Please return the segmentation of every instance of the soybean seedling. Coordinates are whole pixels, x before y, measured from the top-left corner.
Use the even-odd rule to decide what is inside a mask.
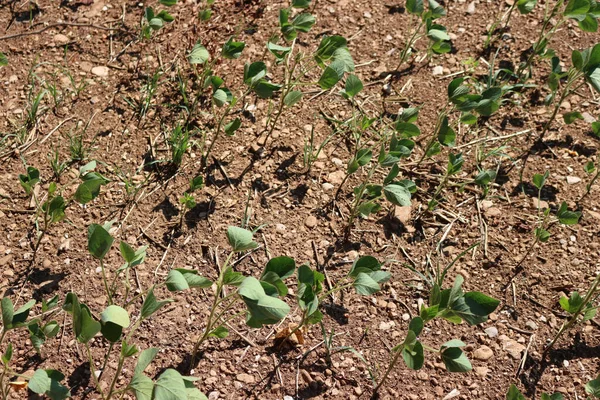
[[[586,185],[586,192],[582,196],[578,202],[579,203],[586,197],[590,194],[592,187],[600,175],[600,165],[596,166],[591,160],[583,167],[585,172],[590,178],[589,182]]]
[[[292,334],[300,335],[307,326],[322,322],[323,314],[320,310],[320,306],[327,297],[335,293],[352,287],[358,295],[369,296],[381,290],[381,285],[391,279],[391,274],[387,271],[382,270],[383,263],[379,262],[374,256],[363,256],[355,260],[347,275],[328,290],[324,290],[323,284],[325,275],[312,269],[306,264],[299,267],[297,271],[298,288],[296,298],[299,308],[302,313],[300,322],[293,327],[278,333],[282,345]]]
[[[561,308],[569,314],[568,318],[565,320],[553,338],[544,349],[543,358],[547,355],[561,336],[566,332],[575,326],[590,320],[595,317],[598,311],[597,301],[600,296],[600,274],[597,274],[590,287],[583,297],[576,291],[572,292],[569,298],[563,296],[559,301]]]
[[[443,189],[447,186],[450,177],[457,174],[462,170],[462,166],[464,163],[464,159],[461,153],[454,154],[449,152],[448,157],[448,161],[446,170],[442,178],[431,199],[428,203],[428,210],[432,210],[436,208],[439,203],[439,197]],[[489,174],[485,174],[485,178],[480,178],[482,184],[489,180]],[[477,176],[476,181],[477,183]]]
[[[203,134],[203,142],[200,146],[203,152],[202,159],[202,164],[204,168],[215,144],[222,133],[231,136],[241,127],[241,119],[237,118],[227,121],[238,101],[230,89],[225,86],[223,78],[213,73],[213,69],[221,57],[225,59],[236,59],[240,57],[245,46],[244,42],[235,41],[232,36],[223,45],[220,53],[212,57],[209,52],[199,41],[187,56],[188,61],[194,69],[199,88],[191,103],[187,100],[186,89],[187,85],[181,85],[180,89],[186,105],[187,115],[184,126],[188,127],[196,114],[196,110],[206,95],[207,90],[211,93],[209,97],[210,101],[209,106],[213,119],[216,123],[213,127],[213,135],[207,148],[205,144],[207,135]],[[201,66],[200,72],[197,70]]]
[[[542,202],[541,197],[542,189],[546,182],[549,176],[549,170],[542,174],[534,174],[532,181],[534,186],[538,189],[537,198],[537,225],[534,231],[534,240],[526,251],[521,260],[516,264],[514,276],[523,270],[523,264],[538,243],[545,243],[550,239],[551,235],[550,231],[551,227],[557,223],[565,225],[574,225],[578,223],[581,216],[581,212],[568,210],[567,202],[562,202],[554,218],[550,213],[550,208],[546,208],[542,209]]]
[[[194,366],[201,346],[209,338],[224,338],[228,336],[229,331],[226,326],[229,321],[240,316],[240,313],[231,314],[232,308],[241,301],[246,305],[246,322],[248,326],[255,328],[277,323],[289,313],[290,309],[288,305],[277,297],[287,295],[287,288],[283,281],[293,275],[295,268],[295,263],[293,259],[284,256],[271,259],[266,265],[260,279],[245,276],[233,270],[234,262],[233,258],[237,253],[255,249],[259,246],[253,239],[253,232],[234,226],[230,226],[227,231],[227,239],[232,249],[219,271],[218,277],[214,282],[198,274],[196,270],[186,269],[174,269],[169,272],[166,283],[167,288],[171,291],[183,291],[192,288],[206,289],[213,287],[212,291],[213,299],[202,333],[194,345],[190,366]],[[232,289],[230,293],[225,292],[226,288]]]
[[[500,36],[507,31],[515,8],[518,10],[521,15],[525,15],[531,13],[537,4],[537,0],[517,0],[512,3],[507,11],[500,17],[495,19],[488,29],[486,40],[484,43],[484,48],[486,49],[493,45],[495,41],[499,39]],[[498,27],[504,25],[500,28]]]
[[[41,314],[30,318],[30,312],[36,304],[36,300],[31,300],[15,310],[14,305],[9,297],[2,298],[0,305],[2,316],[2,327],[0,335],[0,346],[14,332],[21,329],[27,330],[29,334],[29,339],[35,350],[39,354],[46,340],[54,337],[58,334],[60,327],[56,320],[52,319],[59,310],[58,305],[58,297],[56,296],[51,299],[42,301]],[[47,396],[53,399],[62,400],[71,396],[69,389],[60,383],[65,377],[61,372],[51,369],[38,369],[30,376],[23,375],[11,367],[14,351],[13,344],[9,342],[0,357],[0,399],[4,400],[21,396],[16,392],[26,387],[34,393]],[[11,395],[11,390],[16,393]]]
[[[445,9],[438,3],[434,0],[427,0],[428,7],[425,9],[423,0],[407,0],[406,5],[406,9],[411,16],[411,24],[410,33],[406,42],[400,54],[400,58],[396,70],[399,70],[402,65],[406,62],[413,53],[415,44],[423,37],[427,37],[429,40],[427,55],[448,53],[451,49],[450,38],[445,27],[434,22],[439,18],[446,15]]]
[[[181,214],[179,224],[179,230],[182,227],[185,214],[196,206],[196,200],[193,195],[193,192],[200,189],[204,186],[204,181],[202,176],[197,176],[190,181],[189,189],[186,191],[180,199],[180,203],[182,206]]]
[[[512,383],[506,395],[506,400],[526,400],[526,399],[515,385]],[[541,394],[540,400],[564,400],[564,396],[560,393],[557,392],[549,396],[546,392]]]
[[[590,381],[586,384],[585,389],[586,393],[590,395],[590,397],[588,397],[588,400],[592,400],[594,398],[600,398],[600,375],[598,375],[597,378]]]
[[[586,32],[596,32],[598,29],[598,19],[600,15],[600,4],[592,0],[558,0],[554,4],[547,2],[545,6],[543,19],[537,40],[534,43],[526,60],[519,67],[516,75],[523,81],[527,80],[532,74],[532,67],[535,57],[551,58],[555,55],[554,51],[547,48],[548,44],[558,29],[570,19],[576,20],[579,28]]]
[[[174,17],[170,13],[165,10],[158,11],[151,7],[145,7],[140,34],[141,39],[149,39],[155,31],[159,31],[165,24],[174,21]],[[177,0],[159,0],[160,4],[170,7],[177,4]]]
[[[87,353],[92,374],[97,391],[103,400],[108,400],[133,388],[143,393],[154,385],[138,384],[141,378],[136,373],[126,388],[117,389],[116,384],[121,378],[121,374],[126,360],[139,352],[138,347],[131,342],[134,334],[144,322],[164,306],[172,301],[172,299],[158,300],[154,294],[155,285],[131,297],[131,289],[129,271],[145,261],[147,245],[134,250],[128,243],[122,241],[119,246],[121,256],[125,261],[123,265],[116,270],[111,284],[109,284],[103,260],[111,249],[115,239],[109,233],[111,222],[102,225],[96,224],[90,225],[88,229],[88,250],[91,256],[99,261],[102,271],[102,278],[109,305],[100,313],[100,320],[96,319],[88,306],[80,302],[76,293],[69,293],[62,308],[73,317],[73,329],[76,340],[85,346]],[[102,340],[108,341],[108,347],[101,365],[101,369],[97,371],[90,347],[90,341],[100,332]],[[120,345],[116,370],[112,380],[106,385],[101,385],[100,382],[115,345]],[[127,308],[137,302],[140,298],[144,299],[137,317],[132,324]],[[123,275],[124,292],[117,292],[117,282]],[[122,302],[122,307],[116,304],[117,296]],[[143,352],[138,362],[144,363]],[[167,281],[160,285],[168,285]]]
[[[429,306],[421,306],[420,315],[411,319],[405,340],[391,350],[391,358],[387,369],[374,388],[374,398],[383,385],[390,373],[402,357],[407,367],[414,370],[419,370],[424,364],[425,357],[424,352],[425,350],[438,354],[449,372],[468,372],[473,367],[461,348],[467,345],[460,340],[454,339],[446,342],[437,349],[422,343],[420,336],[424,333],[423,329],[426,324],[436,318],[441,318],[453,323],[460,323],[464,320],[469,326],[477,325],[486,321],[488,317],[499,305],[499,301],[479,292],[463,292],[462,287],[464,279],[458,274],[451,289],[442,289],[442,284],[447,268],[438,278],[431,288],[429,299]]]

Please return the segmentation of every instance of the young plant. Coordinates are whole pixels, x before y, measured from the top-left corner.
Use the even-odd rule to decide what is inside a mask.
[[[598,305],[595,305],[600,295],[600,274],[597,274],[590,287],[583,297],[576,291],[572,292],[569,298],[563,296],[559,301],[560,307],[570,315],[552,339],[545,348],[543,354],[543,358],[547,355],[561,336],[566,332],[577,325],[590,320],[595,317],[598,311]]]
[[[445,27],[434,22],[441,17],[446,15],[445,9],[438,3],[434,0],[427,0],[428,7],[425,9],[423,0],[407,0],[406,5],[406,9],[411,16],[411,24],[410,33],[406,42],[400,54],[400,59],[396,71],[403,65],[413,53],[415,44],[423,37],[427,37],[429,40],[427,51],[427,55],[448,53],[451,49],[450,38]]]
[[[531,13],[537,4],[537,0],[515,0],[506,13],[500,17],[495,19],[488,29],[486,40],[483,47],[486,49],[493,45],[509,28],[509,24],[515,8],[518,10],[521,15],[525,15]],[[502,28],[498,27],[503,24]]]
[[[542,143],[543,139],[555,120],[561,105],[569,96],[588,83],[600,94],[600,44],[597,44],[593,47],[580,51],[574,50],[571,57],[573,65],[568,71],[564,72],[561,69],[558,57],[552,57],[552,71],[548,79],[548,86],[551,92],[545,99],[545,105],[553,105],[553,110],[551,115],[544,125],[542,130],[538,138],[538,142]],[[572,111],[563,115],[564,122],[569,125],[578,119],[583,119],[582,113],[576,111]],[[565,81],[561,85],[561,80]]]
[[[48,154],[48,160],[50,164],[55,179],[59,182],[63,173],[68,167],[67,162],[60,162],[60,153],[56,149],[51,152],[53,153]]]
[[[85,346],[94,383],[101,399],[108,400],[117,396],[122,397],[124,392],[136,388],[146,394],[149,385],[138,386],[139,379],[147,381],[134,373],[131,383],[124,388],[119,389],[115,386],[119,380],[126,360],[139,352],[138,347],[131,342],[134,334],[144,322],[164,306],[172,301],[172,299],[158,300],[154,294],[155,285],[131,297],[131,289],[129,271],[144,262],[146,254],[146,245],[135,250],[125,242],[120,243],[120,253],[125,262],[121,267],[116,270],[111,284],[109,284],[103,261],[105,257],[111,249],[114,239],[109,233],[111,222],[102,225],[92,224],[88,230],[88,251],[95,259],[99,260],[102,271],[102,277],[109,305],[99,314],[101,319],[97,320],[89,307],[81,302],[75,293],[68,293],[63,307],[64,311],[71,315],[73,322],[73,332],[77,341]],[[108,341],[108,348],[104,356],[100,370],[96,371],[96,363],[92,357],[91,342],[98,334],[102,334],[100,340]],[[116,345],[119,348],[115,373],[109,383],[103,387],[100,383]],[[141,298],[143,299],[137,318],[132,322],[127,309]],[[117,281],[123,275],[124,292],[117,291]],[[143,364],[147,353],[142,352],[138,362]],[[122,301],[122,306],[115,304],[117,297]],[[155,396],[143,398],[161,399]]]
[[[506,395],[506,400],[526,400],[526,399],[515,385],[512,383]],[[564,396],[559,392],[549,395],[546,393],[542,393],[540,400],[564,400]]]
[[[582,201],[586,197],[590,194],[592,187],[600,175],[600,163],[597,167],[591,160],[584,166],[584,170],[587,175],[590,176],[590,179],[586,186],[586,191],[580,199],[578,203]]]
[[[152,33],[159,30],[166,24],[174,21],[174,17],[169,13],[165,10],[158,11],[151,7],[146,7],[142,21],[141,34],[141,39],[149,39],[152,35]],[[159,4],[170,7],[177,4],[177,0],[159,0]]]
[[[544,16],[537,40],[533,45],[527,58],[519,67],[517,71],[517,76],[523,81],[527,80],[532,74],[532,67],[535,57],[552,58],[555,54],[553,50],[547,48],[548,44],[558,29],[570,19],[576,20],[580,29],[586,32],[596,32],[598,29],[598,19],[600,16],[600,4],[593,0],[558,0],[553,4],[547,1],[544,11]]]
[[[462,286],[464,280],[461,275],[457,275],[453,286],[448,289],[442,289],[445,278],[447,273],[454,263],[471,249],[460,254],[441,271],[439,265],[434,277],[428,277],[410,267],[412,271],[418,274],[430,288],[429,305],[423,304],[419,311],[420,315],[412,318],[410,322],[405,340],[392,349],[390,362],[386,370],[374,388],[374,398],[385,382],[390,373],[396,365],[401,357],[409,369],[418,370],[424,365],[425,355],[425,350],[436,353],[440,356],[448,372],[466,372],[472,370],[472,365],[461,348],[467,345],[460,340],[454,339],[446,342],[436,349],[422,343],[421,339],[425,332],[424,328],[426,324],[437,318],[444,319],[454,324],[464,321],[470,326],[478,325],[486,321],[491,313],[495,311],[500,302],[482,293],[475,291],[463,293]]]
[[[213,72],[213,67],[217,64],[221,57],[225,59],[236,59],[240,57],[245,46],[244,42],[235,41],[232,36],[223,45],[220,53],[212,58],[208,50],[198,41],[187,57],[189,62],[193,66],[197,80],[200,84],[191,104],[187,101],[186,85],[181,85],[180,90],[186,104],[187,116],[184,126],[189,127],[202,101],[206,96],[208,90],[211,94],[207,97],[211,100],[209,106],[213,119],[216,123],[213,127],[213,136],[208,147],[205,152],[206,132],[203,136],[203,142],[201,146],[202,153],[202,164],[204,168],[215,144],[222,133],[231,136],[241,127],[241,118],[235,118],[227,122],[238,100],[233,94],[231,90],[224,85],[224,80]]]
[[[462,153],[452,154],[454,153],[448,153],[448,161],[446,170],[442,178],[431,199],[428,203],[428,210],[432,210],[436,208],[439,203],[439,197],[442,191],[447,185],[450,177],[457,174],[462,170],[462,166],[464,163]],[[480,178],[480,183],[484,183],[489,180],[488,174],[485,174],[483,178]],[[479,174],[476,178],[476,183],[479,176]]]
[[[298,287],[296,297],[299,308],[302,312],[300,322],[293,327],[281,332],[278,337],[282,344],[293,334],[304,331],[305,327],[321,322],[323,317],[320,306],[327,297],[337,292],[353,287],[357,294],[365,296],[371,295],[381,290],[380,285],[388,281],[391,277],[390,273],[381,269],[383,265],[373,256],[363,256],[356,259],[347,275],[328,290],[324,290],[323,284],[325,276],[321,273],[312,269],[306,264],[299,267],[297,271]]]
[[[211,7],[214,3],[214,0],[206,0],[206,7],[204,8],[199,12],[198,19],[203,22],[209,21],[212,15],[212,11]]]
[[[178,124],[171,132],[170,136],[168,140],[168,144],[170,148],[171,154],[170,164],[176,168],[180,167],[182,163],[184,154],[185,154],[189,147],[189,141],[190,135],[188,130],[184,127]]]
[[[323,149],[329,142],[337,133],[335,130],[332,134],[330,134],[317,148],[317,144],[315,142],[314,131],[314,127],[311,127],[310,139],[305,139],[303,150],[303,165],[306,171],[306,174],[309,174],[311,170],[314,163],[318,158]]]
[[[209,337],[224,338],[228,336],[229,331],[226,326],[229,321],[238,317],[239,313],[231,314],[232,308],[242,301],[246,307],[246,322],[248,326],[255,328],[277,323],[289,313],[290,309],[288,305],[277,297],[287,295],[287,288],[283,281],[292,275],[295,270],[295,263],[293,259],[284,256],[271,259],[266,265],[260,280],[253,277],[245,277],[240,273],[233,270],[234,263],[233,259],[236,254],[257,248],[258,244],[253,239],[253,232],[238,227],[230,226],[227,231],[227,239],[232,249],[224,263],[220,268],[218,277],[214,282],[198,274],[196,270],[186,269],[172,269],[168,274],[166,283],[167,289],[173,292],[187,290],[191,288],[207,289],[213,287],[213,300],[203,330],[192,350],[192,358],[190,366],[194,366],[201,346]],[[225,295],[225,288],[230,288],[230,292]]]
[[[418,167],[427,157],[431,157],[441,152],[441,146],[454,147],[456,143],[456,125],[459,123],[470,125],[476,124],[479,116],[488,117],[497,112],[502,103],[501,99],[504,93],[504,88],[495,85],[495,80],[488,80],[486,86],[474,85],[478,93],[471,93],[471,88],[466,84],[465,79],[461,77],[451,81],[447,88],[448,101],[438,114],[438,116],[434,130],[425,147],[424,152],[417,164]],[[448,117],[457,112],[460,112],[459,121],[452,123]]]
[[[56,296],[48,301],[42,301],[41,315],[29,318],[30,312],[36,304],[35,300],[31,300],[16,310],[10,298],[6,297],[2,298],[0,305],[2,316],[2,328],[0,336],[0,347],[10,333],[19,329],[26,329],[29,333],[29,339],[39,355],[46,340],[55,337],[60,329],[57,321],[52,319],[58,311],[58,297]],[[71,396],[68,388],[59,383],[65,378],[59,371],[48,369],[37,369],[31,377],[22,375],[12,368],[11,363],[14,353],[13,344],[9,342],[0,357],[0,399],[6,400],[15,396],[19,398],[18,392],[26,387],[34,393],[41,395],[46,395],[53,399],[62,400]],[[11,390],[15,392],[14,396],[10,394]]]
[[[184,217],[187,212],[196,207],[196,201],[193,195],[193,192],[200,189],[204,186],[204,181],[202,176],[197,176],[191,180],[189,188],[183,195],[180,199],[180,204],[184,207],[180,214],[180,218],[179,227],[181,229],[183,222]]]
[[[554,218],[551,216],[549,207],[542,210],[541,203],[541,197],[542,189],[546,182],[549,176],[549,170],[542,174],[534,174],[532,181],[534,186],[538,189],[537,200],[537,225],[534,231],[534,240],[521,259],[515,267],[515,275],[523,270],[522,264],[528,257],[538,243],[546,243],[551,236],[550,230],[552,226],[558,223],[565,225],[574,225],[578,223],[581,216],[581,212],[568,210],[567,202],[562,202]]]

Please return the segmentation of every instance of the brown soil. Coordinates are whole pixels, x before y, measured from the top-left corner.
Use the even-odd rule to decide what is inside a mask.
[[[89,3],[40,0],[33,13],[28,11],[29,2],[0,2],[0,19],[7,35],[30,32],[65,21],[85,26],[54,26],[38,34],[0,40],[0,50],[8,56],[10,65],[0,68],[1,161],[0,190],[0,291],[20,303],[75,291],[97,316],[108,303],[96,263],[87,252],[87,226],[115,219],[115,238],[135,246],[148,245],[148,258],[130,279],[134,290],[161,282],[172,267],[194,268],[207,277],[216,277],[216,258],[223,260],[227,253],[226,227],[240,224],[246,211],[252,227],[264,226],[256,238],[262,246],[235,267],[243,274],[257,276],[270,256],[287,255],[302,263],[324,267],[332,281],[342,278],[357,255],[371,255],[386,261],[393,278],[376,296],[362,297],[349,290],[324,307],[326,328],[337,333],[334,346],[354,346],[381,375],[392,347],[404,340],[410,315],[416,315],[418,301],[428,296],[423,282],[403,265],[412,264],[423,271],[426,260],[444,265],[477,241],[482,243],[455,264],[448,276],[463,275],[466,290],[478,290],[503,301],[487,323],[474,327],[434,320],[420,336],[433,348],[455,337],[464,341],[475,370],[462,374],[447,373],[436,354],[428,353],[422,371],[411,371],[399,363],[381,394],[386,399],[442,399],[450,393],[461,399],[503,399],[511,382],[532,394],[560,391],[569,399],[585,397],[584,386],[600,370],[598,324],[593,320],[563,336],[546,363],[539,364],[544,345],[555,334],[564,318],[557,301],[562,294],[586,290],[598,270],[600,212],[597,202],[598,186],[580,203],[588,178],[583,171],[584,164],[597,158],[598,140],[588,134],[590,124],[581,120],[567,127],[559,117],[545,139],[552,150],[536,150],[529,159],[523,180],[530,183],[532,175],[550,169],[550,178],[542,197],[554,210],[563,201],[584,212],[579,225],[554,227],[549,242],[535,247],[511,285],[514,268],[532,242],[536,218],[535,190],[520,190],[518,170],[509,158],[501,161],[508,173],[492,188],[484,204],[477,186],[452,187],[444,192],[445,200],[433,215],[423,212],[446,164],[448,150],[414,170],[427,139],[422,139],[402,172],[419,186],[410,217],[394,216],[393,206],[357,223],[346,241],[343,235],[353,187],[361,174],[346,183],[334,209],[329,206],[340,182],[335,171],[343,171],[350,156],[348,145],[339,135],[330,142],[310,173],[303,173],[302,148],[312,126],[319,142],[333,132],[321,113],[342,120],[351,117],[352,108],[335,90],[321,95],[311,85],[300,104],[285,114],[262,155],[253,153],[266,120],[269,102],[249,96],[245,103],[255,105],[254,120],[244,113],[242,128],[232,137],[221,137],[212,153],[221,166],[210,160],[204,189],[197,194],[198,206],[184,216],[181,230],[179,200],[191,178],[201,172],[200,150],[193,147],[174,176],[158,166],[143,166],[151,153],[159,160],[169,158],[166,136],[182,115],[176,73],[194,78],[184,56],[199,39],[213,55],[232,34],[247,44],[240,59],[221,62],[214,68],[230,88],[242,90],[243,63],[261,59],[266,40],[278,30],[277,15],[284,3],[264,1],[216,1],[211,21],[201,24],[196,17],[202,6],[188,0],[171,8],[176,20],[144,42],[136,40],[143,8],[134,2],[95,0]],[[365,86],[358,99],[368,116],[396,113],[403,102],[422,108],[418,123],[424,138],[433,131],[437,109],[445,100],[449,74],[462,71],[465,59],[491,58],[483,50],[486,28],[507,5],[476,0],[474,14],[467,13],[468,2],[446,2],[448,16],[440,20],[454,36],[452,53],[421,62],[405,74],[392,73],[410,26],[401,1],[319,1],[314,12],[318,23],[296,43],[305,52],[313,51],[324,34],[338,34],[351,39],[349,46]],[[318,325],[310,328],[305,346],[285,351],[273,347],[272,328],[249,329],[241,318],[230,322],[235,331],[225,340],[210,339],[191,375],[198,377],[197,387],[212,398],[369,398],[373,388],[366,367],[353,353],[338,353],[328,366]],[[69,138],[88,125],[83,138],[88,160],[98,160],[100,172],[111,179],[97,199],[85,207],[69,204],[66,221],[51,227],[31,267],[35,227],[29,201],[17,180],[27,164],[40,169],[42,194],[53,179],[48,157],[56,149],[62,161],[69,161]],[[162,349],[147,373],[153,377],[169,366],[185,371],[194,340],[201,334],[211,298],[210,292],[192,291],[173,295],[160,288],[156,297],[176,300],[142,327],[136,341],[140,348],[155,347]],[[23,330],[13,332],[7,338],[16,345],[15,366],[22,373],[39,367],[60,369],[67,377],[74,398],[96,398],[84,349],[75,342],[69,322],[59,319],[64,329],[36,356]],[[542,103],[548,66],[541,61],[532,82],[541,86],[527,91],[520,106],[507,103],[490,119],[456,137],[459,146],[480,138],[508,135],[528,129],[537,133],[550,114]],[[509,33],[501,42],[497,60],[515,63],[535,39],[543,8],[540,4],[529,16],[514,15]],[[20,148],[12,134],[22,125],[33,74],[39,81],[55,82],[63,97],[58,107],[46,94],[39,120]],[[476,155],[502,145],[513,159],[532,146],[534,138],[524,134],[500,141],[484,141],[461,148],[466,161],[458,182],[468,181],[476,172]],[[571,49],[592,46],[595,37],[568,23],[550,43],[569,67]],[[142,118],[128,103],[139,100],[144,86],[156,71],[162,74],[148,113]],[[598,116],[600,102],[584,87],[563,106]],[[58,183],[70,197],[76,187],[71,182],[83,162],[73,162]],[[106,266],[113,272],[122,262],[115,245],[107,257]],[[523,372],[516,378],[523,353],[507,351],[516,343],[529,351]],[[101,340],[94,340],[91,349],[99,367],[106,348]],[[494,353],[487,361],[472,357],[485,344]],[[65,72],[87,85],[77,96]],[[127,384],[134,366],[128,364],[118,385]],[[114,34],[88,25],[124,26]],[[116,367],[116,352],[109,362],[105,376],[110,377]],[[197,118],[200,127],[214,123],[208,113]],[[139,186],[136,192],[126,193],[125,177]],[[108,76],[98,76],[91,68],[108,65]],[[283,326],[300,319],[295,307]],[[475,74],[487,75],[487,65],[480,61]],[[484,329],[496,327],[499,336],[491,338]],[[567,184],[566,176],[581,177],[580,183]],[[316,217],[316,227],[306,227],[307,217]],[[437,64],[445,68],[442,75],[431,74]],[[391,83],[391,96],[382,89],[385,83]]]

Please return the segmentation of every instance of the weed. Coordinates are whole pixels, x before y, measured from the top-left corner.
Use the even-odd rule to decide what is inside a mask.
[[[171,132],[168,142],[170,149],[171,153],[171,157],[170,161],[174,166],[179,167],[182,163],[184,154],[188,150],[189,146],[189,132],[185,128],[178,124]]]
[[[192,209],[196,206],[196,201],[192,193],[197,190],[202,188],[204,185],[203,176],[197,176],[190,181],[189,189],[186,191],[180,199],[180,204],[184,207],[180,214],[179,226],[181,230],[183,222],[184,217],[187,212]]]
[[[174,17],[169,13],[165,10],[158,11],[151,7],[146,7],[144,11],[142,22],[141,31],[140,35],[141,39],[149,39],[152,35],[152,33],[159,30],[167,23],[174,21]],[[159,0],[160,4],[170,7],[177,4],[177,0]]]
[[[48,160],[54,175],[54,178],[58,181],[60,181],[60,178],[65,170],[68,168],[68,163],[60,161],[60,154],[56,149],[51,152],[53,153],[48,154]]]

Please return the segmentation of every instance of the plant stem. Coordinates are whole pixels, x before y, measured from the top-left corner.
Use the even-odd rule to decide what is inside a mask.
[[[102,399],[104,399],[104,394],[99,384],[99,380],[95,373],[95,369],[94,364],[89,345],[88,343],[85,343],[86,351],[87,349],[88,360],[90,367],[90,371],[98,392],[100,393]]]
[[[226,116],[229,115],[229,112],[231,108],[231,104],[230,103],[219,119],[218,124],[215,131],[215,135],[210,145],[202,159],[202,166],[206,168],[208,158],[219,136],[223,122]]]
[[[579,202],[581,202],[584,198],[590,194],[591,190],[592,187],[600,175],[600,165],[599,165],[596,173],[592,178],[586,187],[586,193],[580,198]]]
[[[109,305],[113,305],[112,295],[108,285],[108,283],[103,262],[101,258],[100,263],[100,264],[104,286],[107,293]]]
[[[434,144],[436,139],[437,139],[437,134],[439,130],[441,127],[441,123],[443,119],[447,114],[447,111],[444,109],[438,116],[434,130],[432,135],[424,150],[424,152],[422,156],[417,163],[415,167],[416,168],[418,168],[422,163],[427,156],[427,154]]]
[[[417,38],[417,36],[423,26],[425,22],[421,20],[418,26],[415,30],[412,35],[407,41],[403,50],[401,54],[399,63],[396,68],[396,70],[399,70],[400,66],[405,62],[407,58],[410,53],[410,50],[414,44],[419,38]]]
[[[234,254],[233,250],[228,256],[222,268],[220,269],[218,278],[216,282],[216,287],[213,301],[211,307],[210,313],[207,319],[206,326],[202,336],[198,340],[195,345],[192,351],[192,356],[190,365],[190,369],[195,363],[199,347],[208,338],[209,334],[212,330],[213,324],[218,320],[214,318],[218,306],[221,300],[220,298],[224,284],[223,283],[223,274],[227,269],[229,265],[230,261]],[[219,317],[222,315],[220,313]]]
[[[373,391],[373,399],[379,390],[386,380],[389,374],[394,367],[402,353],[399,349],[396,353],[396,354],[389,364],[387,369],[383,376],[379,382],[375,387]]]
[[[351,227],[352,227],[357,216],[357,212],[360,205],[368,184],[374,173],[377,167],[378,163],[373,163],[372,167],[369,171],[365,180],[361,183],[360,189],[358,193],[355,197],[352,208],[348,223],[347,228],[346,234],[349,234]]]
[[[120,375],[123,367],[125,357],[121,354],[120,356],[117,368],[115,372],[115,375],[111,383],[106,400],[109,400],[112,396],[116,382]]]
[[[574,325],[576,324],[578,318],[586,307],[590,300],[596,293],[600,284],[600,274],[598,274],[595,279],[592,285],[588,291],[580,306],[575,313],[573,313],[568,321],[561,326],[561,327],[550,343],[546,347],[542,355],[542,360],[543,360],[563,333],[570,329]]]
[[[98,377],[98,380],[101,380],[101,378],[107,365],[108,359],[113,348],[114,344],[113,342],[110,342],[109,347],[105,355],[102,367],[100,373]]]

